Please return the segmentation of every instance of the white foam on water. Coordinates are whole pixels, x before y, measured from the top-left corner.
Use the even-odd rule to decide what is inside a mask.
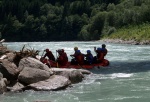
[[[112,79],[117,78],[128,78],[134,75],[132,74],[120,73],[115,73],[111,74],[111,77]]]
[[[141,97],[137,96],[132,96],[130,97],[119,97],[114,99],[115,101],[119,100],[130,99],[139,99]]]

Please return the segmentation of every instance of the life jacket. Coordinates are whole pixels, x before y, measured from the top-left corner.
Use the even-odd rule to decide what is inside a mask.
[[[51,64],[49,60],[44,58],[41,58],[40,60],[41,62],[49,67],[51,67]]]
[[[75,53],[69,56],[74,56],[74,58],[77,54],[77,50],[74,52]]]
[[[105,57],[107,53],[107,49],[106,48],[102,48],[102,51],[104,55]]]
[[[76,60],[78,64],[83,65],[84,63],[84,55],[80,53],[81,54],[79,54],[75,56],[75,60]]]
[[[68,58],[66,53],[64,52],[63,54],[64,60],[67,64],[68,61]]]
[[[64,52],[60,54],[57,60],[59,65],[64,66],[67,64],[68,60],[67,54]]]
[[[93,62],[93,55],[91,53],[89,54],[84,55],[86,56],[86,61],[90,64],[94,63]]]
[[[95,51],[97,52],[97,61],[100,62],[104,60],[104,53],[100,50]]]

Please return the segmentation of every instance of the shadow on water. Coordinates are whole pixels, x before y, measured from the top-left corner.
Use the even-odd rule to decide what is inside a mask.
[[[111,64],[107,67],[105,67],[95,68],[90,71],[93,72],[95,74],[105,74],[120,73],[132,73],[145,72],[150,71],[150,61],[140,61],[136,62],[111,62]]]

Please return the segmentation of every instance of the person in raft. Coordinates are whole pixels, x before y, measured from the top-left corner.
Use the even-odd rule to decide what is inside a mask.
[[[93,62],[93,56],[90,50],[87,50],[87,54],[83,55],[85,56],[85,64],[91,65]]]
[[[46,51],[46,52],[43,58],[48,57],[50,59],[48,60],[55,61],[55,58],[51,51],[48,49],[43,50]]]
[[[78,49],[78,47],[74,47],[74,54],[70,55],[71,56],[75,56]]]
[[[75,61],[75,57],[77,54],[78,47],[74,47],[74,54],[70,55],[72,57],[71,62],[71,64],[76,64]]]
[[[42,63],[46,65],[50,68],[51,68],[51,64],[48,59],[41,57],[40,60]]]
[[[104,44],[102,44],[102,51],[104,54],[104,56],[106,56],[108,51],[106,48],[106,45]]]
[[[84,63],[84,54],[81,53],[80,50],[76,50],[74,55],[69,55],[73,57],[75,57],[71,60],[71,64],[75,65],[80,64],[78,65],[83,65]]]
[[[95,46],[94,49],[95,53],[96,51],[96,56],[94,56],[94,60],[93,63],[101,63],[104,59],[104,54],[102,50],[102,48],[97,48],[97,50]]]
[[[59,66],[63,66],[67,65],[68,59],[67,55],[64,50],[65,49],[61,49],[57,50],[57,51],[59,55],[57,59],[57,61],[59,65]]]

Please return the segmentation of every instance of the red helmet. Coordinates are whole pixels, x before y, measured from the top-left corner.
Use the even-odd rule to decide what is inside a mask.
[[[62,49],[62,52],[64,52],[64,49]]]
[[[48,49],[44,50],[47,52],[50,50]]]

